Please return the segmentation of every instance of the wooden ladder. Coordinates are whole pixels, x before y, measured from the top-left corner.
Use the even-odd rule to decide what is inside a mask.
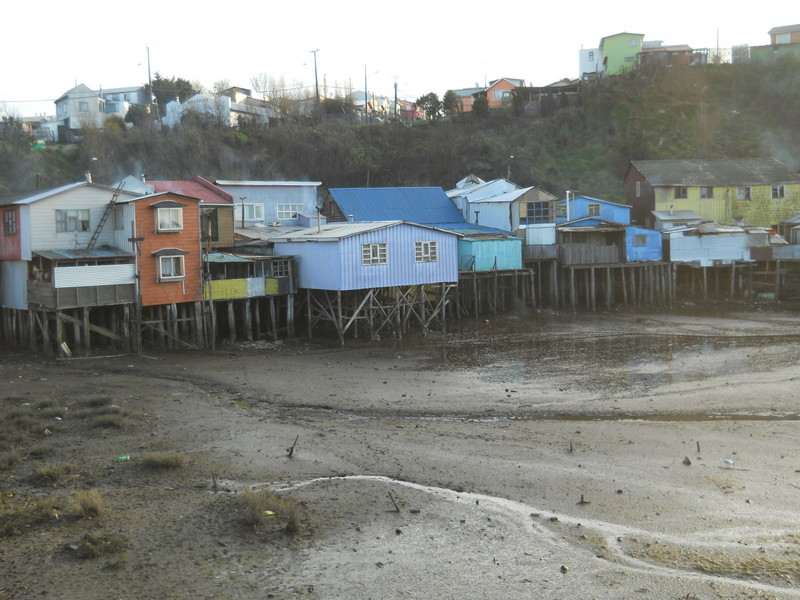
[[[87,245],[87,250],[92,250],[94,247],[109,216],[113,210],[120,193],[124,185],[124,181],[121,181],[117,187],[100,220]]]

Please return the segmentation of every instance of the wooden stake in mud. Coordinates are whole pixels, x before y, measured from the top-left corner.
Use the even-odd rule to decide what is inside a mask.
[[[394,506],[396,512],[400,514],[401,510],[398,504],[394,498],[390,491],[387,491],[388,495]]]
[[[287,449],[288,457],[292,458],[294,452],[299,439],[299,433],[291,447]]]

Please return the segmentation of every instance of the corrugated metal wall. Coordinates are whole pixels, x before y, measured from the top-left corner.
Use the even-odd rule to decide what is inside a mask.
[[[56,267],[53,273],[53,284],[55,288],[87,287],[91,286],[135,284],[135,266],[132,264],[99,265]]]

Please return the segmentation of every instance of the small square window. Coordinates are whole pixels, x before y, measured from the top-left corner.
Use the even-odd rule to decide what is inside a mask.
[[[772,185],[772,199],[780,199],[785,198],[785,189],[784,185]]]
[[[182,231],[183,227],[182,208],[178,207],[163,207],[157,209],[157,230],[160,232],[169,232]]]
[[[600,216],[601,212],[599,203],[590,203],[587,207],[587,216]]]
[[[185,276],[184,265],[184,255],[172,255],[170,256],[163,256],[159,257],[159,281],[166,281],[180,279]]]
[[[674,188],[674,199],[686,199],[688,196],[688,191],[687,187],[683,186],[678,186]]]
[[[298,213],[302,210],[303,204],[278,204],[277,207],[277,213],[276,211],[277,220],[288,220],[292,219],[297,218]]]
[[[415,262],[438,262],[438,246],[436,241],[417,241],[415,244]]]
[[[741,186],[737,188],[737,201],[751,201],[751,188],[748,186]]]
[[[701,186],[700,189],[700,198],[703,199],[709,199],[713,198],[713,187],[709,186]]]
[[[647,234],[635,234],[633,238],[633,247],[647,247]]]
[[[387,243],[374,243],[370,244],[362,244],[362,264],[366,266],[371,265],[382,265],[388,263],[387,247]]]

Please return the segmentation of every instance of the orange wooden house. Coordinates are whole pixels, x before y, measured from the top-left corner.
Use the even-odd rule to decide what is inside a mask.
[[[114,227],[117,247],[128,248],[137,254],[137,271],[139,278],[139,291],[142,307],[202,301],[202,258],[200,228],[201,218],[200,199],[169,192],[163,192],[119,201],[114,208]]]

